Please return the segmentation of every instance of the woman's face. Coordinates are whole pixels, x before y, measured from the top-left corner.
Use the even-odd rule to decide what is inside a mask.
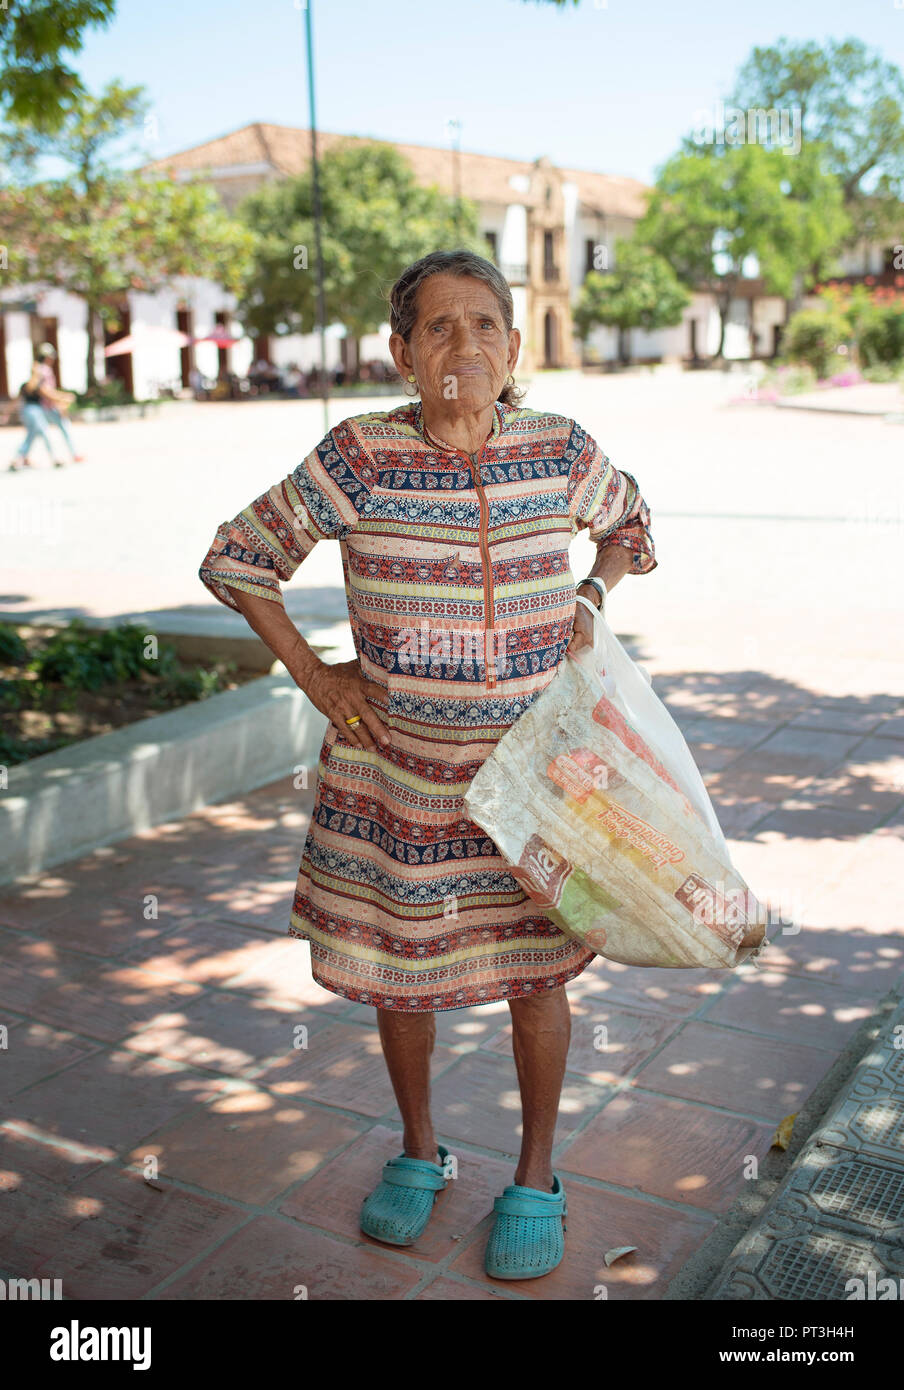
[[[405,381],[413,372],[426,410],[435,405],[443,414],[477,411],[495,402],[508,374],[514,370],[520,346],[520,334],[517,329],[506,330],[499,304],[490,286],[477,278],[437,273],[423,281],[417,292],[417,318],[407,343],[395,332],[388,343],[396,366]]]

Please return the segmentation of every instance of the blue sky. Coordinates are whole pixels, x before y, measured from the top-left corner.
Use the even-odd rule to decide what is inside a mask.
[[[545,153],[556,163],[649,180],[702,112],[727,95],[738,67],[754,45],[768,45],[780,37],[820,40],[856,36],[904,68],[904,0],[760,0],[753,6],[720,0],[587,0],[565,7],[510,0],[313,0],[319,126],[328,130],[431,145],[447,144],[445,125],[450,116],[461,120],[461,148],[531,160]],[[119,0],[117,16],[108,31],[91,31],[75,65],[94,91],[114,77],[148,89],[158,133],[147,153],[162,155],[197,144],[256,120],[307,126],[303,0],[167,0]]]

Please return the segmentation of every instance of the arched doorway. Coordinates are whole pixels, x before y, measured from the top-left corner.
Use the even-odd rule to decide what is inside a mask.
[[[230,346],[218,346],[217,350],[218,356],[218,380],[224,380],[231,369]],[[218,331],[222,330],[223,334],[229,337],[229,314],[225,311],[215,311],[215,326]]]
[[[182,388],[187,389],[191,387],[191,371],[195,364],[194,359],[194,347],[190,343],[180,349],[180,375]],[[176,322],[177,329],[185,334],[190,338],[194,337],[193,314],[190,308],[184,306],[177,309]]]
[[[552,310],[547,310],[544,317],[544,367],[558,367],[558,327],[556,315]]]
[[[131,351],[105,358],[105,373],[108,380],[117,379],[121,381],[125,394],[130,398],[134,398],[132,356]],[[116,317],[114,321],[106,321],[103,326],[104,347],[108,347],[117,340],[130,334],[131,330],[130,308],[126,300],[116,306]]]

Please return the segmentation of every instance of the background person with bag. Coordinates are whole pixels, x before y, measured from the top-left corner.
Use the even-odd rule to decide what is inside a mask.
[[[54,458],[54,452],[48,432],[49,421],[43,401],[44,378],[42,364],[37,359],[33,364],[31,373],[20,389],[21,417],[26,430],[25,437],[10,462],[9,469],[14,472],[22,466],[33,466],[28,456],[35,439],[40,438],[46,447],[48,455],[55,466],[63,467],[63,462]]]

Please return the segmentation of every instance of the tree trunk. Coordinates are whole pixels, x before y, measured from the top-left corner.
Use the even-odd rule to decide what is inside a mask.
[[[713,361],[718,362],[722,361],[726,333],[727,321],[730,304],[730,300],[724,299],[721,296],[717,301],[720,325],[720,335],[716,351],[714,355]]]
[[[630,341],[630,329],[620,326],[618,327],[618,345],[617,349],[619,361],[621,365],[630,365],[631,360]]]
[[[87,306],[87,360],[86,383],[89,390],[97,385],[95,365],[95,353],[96,341],[95,337],[96,323],[94,305],[89,302]]]
[[[803,297],[803,278],[801,273],[797,272],[794,277],[794,284],[790,300],[786,300],[786,310],[785,323],[787,324],[791,317],[801,309]]]
[[[715,295],[720,324],[720,333],[718,345],[712,362],[721,362],[723,358],[726,332],[731,303],[739,278],[736,273],[732,273],[730,277],[725,277],[720,283],[720,288]]]
[[[716,296],[716,307],[719,311],[719,344],[713,355],[713,361],[722,361],[722,355],[725,350],[725,333],[729,320],[729,312],[732,307],[732,301],[734,294],[734,278],[731,285],[727,285]]]

